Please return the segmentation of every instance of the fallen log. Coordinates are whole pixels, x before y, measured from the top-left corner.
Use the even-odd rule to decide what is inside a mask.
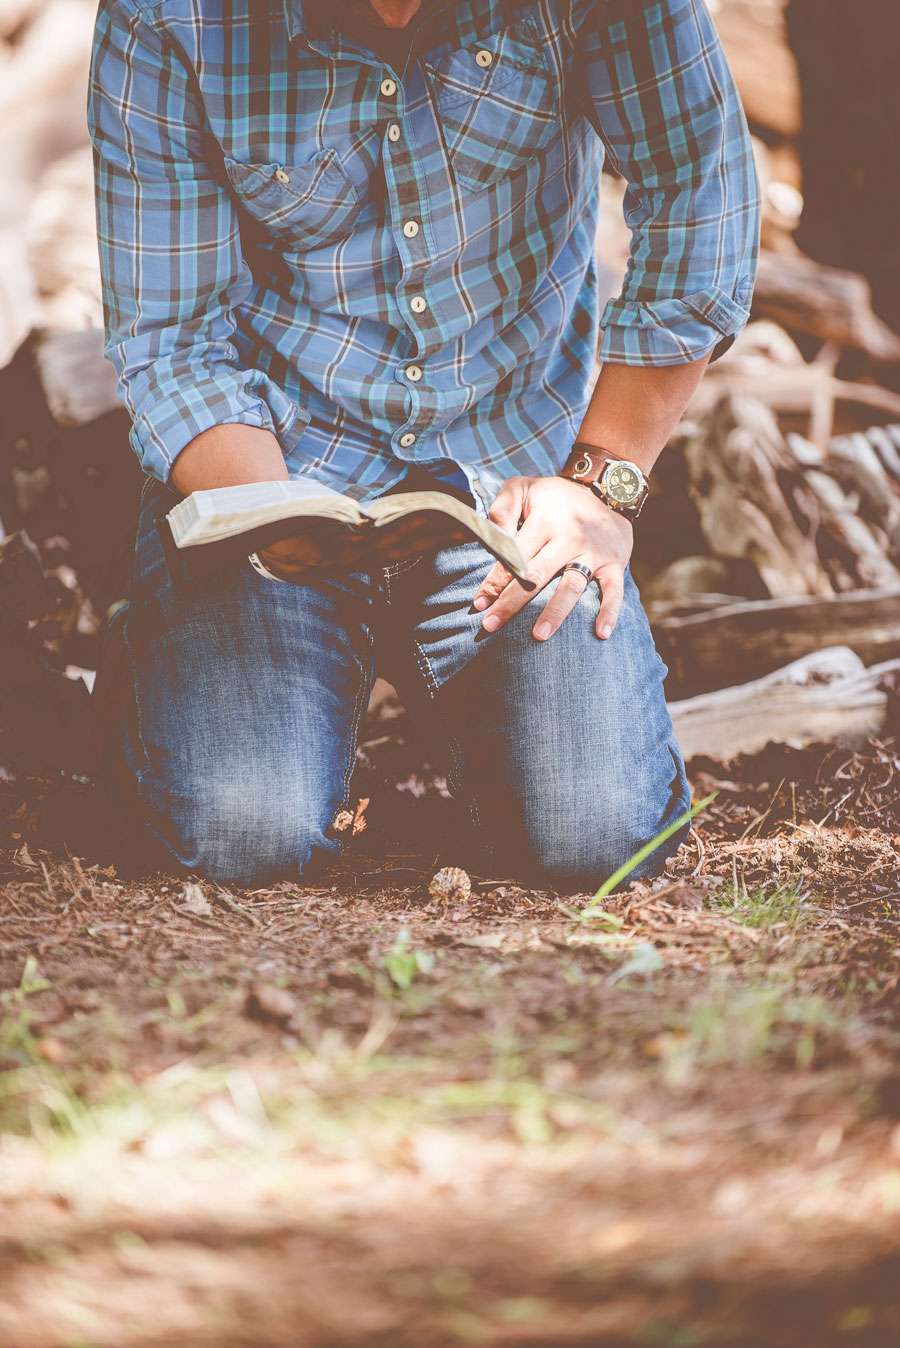
[[[670,696],[685,697],[725,687],[762,676],[796,660],[829,646],[846,645],[867,665],[900,658],[900,588],[878,591],[857,591],[833,596],[738,602],[689,614],[674,612],[672,606],[650,606],[651,624],[660,654],[670,669],[668,688]]]
[[[800,254],[762,252],[753,302],[754,313],[772,319],[791,332],[803,333],[821,340],[864,352],[871,360],[881,363],[900,363],[900,338],[873,311],[871,286],[865,278],[857,273],[823,265]]]
[[[900,671],[900,658],[868,669],[859,657],[845,645],[817,651],[759,679],[671,704],[670,709],[676,734],[686,760],[703,756],[725,763],[741,754],[755,753],[771,742],[801,748],[818,741],[854,742],[880,733],[887,717],[889,694],[881,685],[886,675]]]

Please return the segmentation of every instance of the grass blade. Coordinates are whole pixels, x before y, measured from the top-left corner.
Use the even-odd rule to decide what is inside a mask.
[[[713,793],[697,803],[671,823],[641,848],[609,877],[600,887],[592,899],[582,911],[581,916],[587,915],[604,899],[639,865],[662,843],[669,838],[704,809],[716,798],[717,792]]]

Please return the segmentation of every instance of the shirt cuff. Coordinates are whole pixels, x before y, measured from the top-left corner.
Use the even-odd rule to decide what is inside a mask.
[[[750,317],[751,281],[738,286],[737,299],[718,287],[684,296],[649,303],[629,302],[621,298],[610,301],[601,319],[602,335],[598,356],[602,362],[640,366],[673,366],[698,360],[712,353],[715,360],[727,350]]]
[[[285,455],[295,448],[309,420],[309,415],[295,403],[262,372],[222,370],[217,372],[191,373],[189,377],[160,380],[151,375],[129,381],[126,404],[133,417],[131,442],[145,473],[167,484],[175,458],[199,434],[218,425],[241,423],[268,430],[276,436]]]

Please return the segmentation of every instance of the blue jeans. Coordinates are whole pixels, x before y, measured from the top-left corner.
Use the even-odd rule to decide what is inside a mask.
[[[600,596],[592,584],[557,634],[542,645],[530,633],[547,593],[535,598],[497,634],[485,635],[470,602],[493,561],[477,543],[416,556],[372,574],[327,574],[302,587],[266,580],[245,564],[200,581],[171,578],[156,525],[178,497],[149,478],[143,492],[132,601],[119,633],[121,714],[113,717],[102,746],[105,776],[123,807],[161,840],[176,862],[221,882],[246,883],[300,875],[342,846],[329,830],[335,815],[349,804],[357,740],[375,669],[396,686],[409,710],[428,717],[444,753],[450,789],[469,811],[472,847],[464,862],[483,874],[515,876],[572,891],[590,891],[689,806],[689,791],[663,693],[664,670],[630,574],[617,627],[605,644],[593,634]],[[663,845],[633,874],[652,875],[678,846],[680,835]],[[101,698],[114,696],[105,654],[97,686]]]

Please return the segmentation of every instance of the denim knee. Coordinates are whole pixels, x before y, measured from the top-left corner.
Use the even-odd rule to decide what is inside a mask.
[[[332,816],[326,807],[316,808],[298,792],[295,796],[282,791],[248,792],[245,784],[215,779],[193,783],[180,791],[177,802],[169,802],[163,839],[180,865],[218,882],[244,885],[277,879],[295,879],[311,868],[313,862],[339,850],[339,843],[325,835]]]
[[[576,799],[554,801],[535,799],[532,809],[526,809],[523,821],[534,869],[543,882],[561,890],[592,892],[689,808],[689,792],[679,761],[673,761],[672,781],[660,785],[662,789],[645,796],[632,791],[587,789]],[[667,858],[676,851],[688,833],[687,825],[660,845],[629,873],[628,880],[651,877],[660,873]]]

